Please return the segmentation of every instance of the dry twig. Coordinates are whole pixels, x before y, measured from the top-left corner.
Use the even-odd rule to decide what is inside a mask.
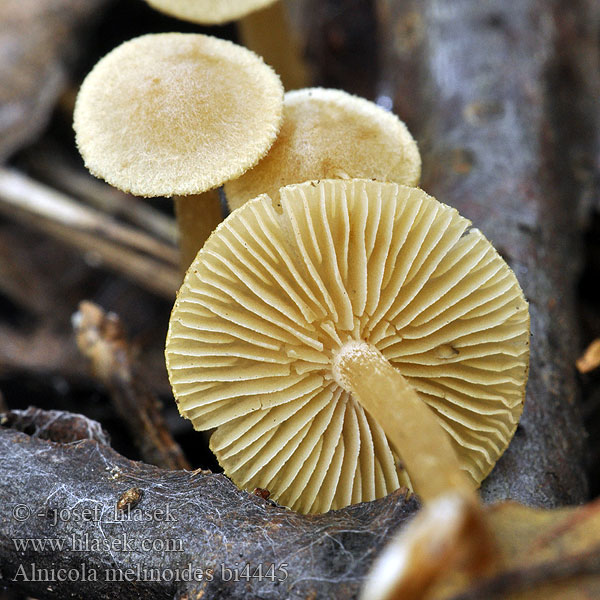
[[[79,349],[91,362],[91,367],[95,376],[107,386],[113,403],[118,413],[127,425],[145,461],[169,469],[190,469],[189,465],[176,441],[172,438],[160,411],[159,401],[139,377],[134,376],[136,369],[119,317],[113,313],[107,313],[91,302],[82,302],[77,313],[72,317]]]
[[[173,298],[180,281],[178,270],[178,253],[176,249],[137,230],[117,223],[102,213],[83,206],[76,201],[13,170],[0,169],[0,212],[45,232],[98,258],[102,262],[147,288],[168,298]]]
[[[596,339],[590,344],[580,358],[576,362],[576,366],[579,372],[583,374],[590,372],[600,366],[600,339]]]
[[[64,191],[72,196],[80,199],[104,213],[119,217],[123,217],[134,224],[173,246],[178,243],[178,234],[175,219],[167,216],[155,209],[140,198],[124,193],[97,179],[85,172],[68,165],[66,158],[61,155],[60,149],[42,145],[41,147],[27,152],[26,157],[28,168],[35,176],[56,188]]]

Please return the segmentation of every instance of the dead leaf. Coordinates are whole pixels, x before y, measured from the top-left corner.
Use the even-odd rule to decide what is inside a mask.
[[[507,502],[491,506],[488,510],[489,522],[495,535],[499,557],[494,568],[484,579],[474,582],[464,573],[455,573],[438,584],[431,595],[431,600],[472,600],[476,599],[531,600],[584,600],[600,597],[600,500],[581,507],[549,510],[532,508],[511,502]]]
[[[487,540],[478,535],[477,529],[465,530],[460,519],[453,519],[458,528],[448,536],[443,533],[445,525],[439,518],[443,513],[430,510],[433,504],[426,507],[402,530],[389,543],[379,556],[365,584],[360,598],[371,600],[530,600],[586,600],[600,597],[600,498],[594,502],[575,508],[548,509],[530,508],[514,502],[500,503],[485,507],[484,518],[486,528],[493,539],[494,557],[482,570],[473,568],[486,549]],[[480,554],[463,551],[470,546],[480,548]],[[448,496],[438,506],[448,505]],[[433,526],[426,537],[420,534]],[[467,560],[456,560],[459,553]],[[453,520],[451,510],[447,518]]]

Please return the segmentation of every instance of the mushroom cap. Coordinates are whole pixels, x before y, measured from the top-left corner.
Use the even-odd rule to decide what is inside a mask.
[[[263,193],[276,198],[281,187],[310,180],[333,178],[365,178],[394,182],[411,186],[419,185],[421,160],[417,145],[404,123],[394,114],[365,99],[335,89],[309,88],[288,92],[284,95],[283,119],[279,135],[269,152],[256,166],[234,181],[230,181],[225,188],[228,204],[232,210]]]
[[[487,475],[512,438],[523,406],[529,359],[529,308],[514,274],[485,237],[454,209],[442,204],[418,188],[364,180],[329,180],[288,186],[274,200],[263,194],[232,213],[214,232],[189,269],[172,312],[166,346],[167,367],[180,412],[201,430],[217,427],[210,444],[225,472],[237,485],[248,490],[258,487],[270,490],[274,500],[301,512],[320,512],[378,498],[410,482],[391,449],[382,428],[335,379],[331,365],[337,349],[353,339],[373,344],[429,405],[452,440],[462,467],[477,485]]]
[[[277,135],[281,120],[283,89],[278,76],[255,54],[230,42],[199,34],[166,33],[145,35],[124,43],[102,58],[84,80],[77,98],[74,117],[77,144],[89,171],[120,189],[140,196],[162,196],[198,194],[218,186],[230,178],[238,176],[253,165],[265,154]]]
[[[273,4],[277,0],[146,0],[150,6],[166,14],[188,21],[206,25],[221,24],[241,18],[248,14]]]

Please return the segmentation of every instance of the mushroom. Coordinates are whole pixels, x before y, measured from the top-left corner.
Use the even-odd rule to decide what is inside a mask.
[[[169,376],[180,411],[199,431],[215,427],[210,444],[226,474],[240,487],[269,489],[273,499],[300,512],[320,512],[382,497],[402,485],[410,486],[427,501],[450,490],[469,498],[509,444],[522,410],[528,367],[529,316],[526,302],[515,276],[487,239],[454,209],[440,203],[418,188],[366,180],[329,180],[286,186],[274,198],[264,195],[242,205],[217,228],[189,268],[172,313],[165,351]]]
[[[150,6],[168,15],[192,22],[205,25],[215,25],[222,24],[239,19],[254,11],[264,9],[278,0],[146,0]]]
[[[309,78],[308,68],[302,58],[300,48],[300,41],[290,27],[283,2],[276,0],[146,0],[150,6],[167,14],[184,20],[204,25],[217,25],[233,21],[237,22],[241,42],[264,59],[279,74],[286,89],[294,89],[304,87],[308,84]]]
[[[334,89],[312,88],[285,93],[281,130],[276,141],[263,159],[241,177],[227,184],[225,188],[228,203],[231,209],[237,208],[247,201],[264,192],[276,198],[280,187],[309,180],[333,178],[371,178],[414,186],[419,184],[421,161],[417,145],[403,122],[396,116],[368,100]]]
[[[121,190],[142,196],[176,196],[177,215],[182,236],[181,243],[186,267],[220,219],[220,204],[217,193],[205,194],[254,165],[266,152],[277,135],[281,120],[283,89],[277,75],[255,54],[230,42],[199,34],[166,33],[145,35],[124,43],[102,58],[84,80],[77,98],[74,117],[77,144],[89,171]],[[202,204],[203,219],[197,219],[198,206]]]

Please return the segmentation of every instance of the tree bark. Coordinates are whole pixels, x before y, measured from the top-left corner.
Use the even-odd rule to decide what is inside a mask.
[[[455,207],[485,233],[514,270],[530,303],[532,337],[530,375],[524,413],[513,442],[481,489],[484,499],[493,501],[511,498],[527,504],[549,507],[582,502],[587,498],[588,486],[585,474],[585,432],[581,421],[574,367],[577,350],[577,331],[574,304],[574,292],[579,269],[578,218],[582,189],[574,180],[570,153],[575,147],[593,157],[586,130],[594,126],[596,110],[583,114],[576,107],[590,106],[597,74],[587,69],[588,80],[556,76],[567,66],[576,73],[587,59],[593,66],[598,47],[593,28],[585,24],[597,21],[598,9],[592,2],[579,2],[569,6],[536,0],[495,2],[429,0],[425,2],[378,0],[378,13],[382,46],[382,73],[380,94],[388,97],[419,138],[424,163],[422,187],[441,201]],[[565,94],[572,108],[565,116]]]

